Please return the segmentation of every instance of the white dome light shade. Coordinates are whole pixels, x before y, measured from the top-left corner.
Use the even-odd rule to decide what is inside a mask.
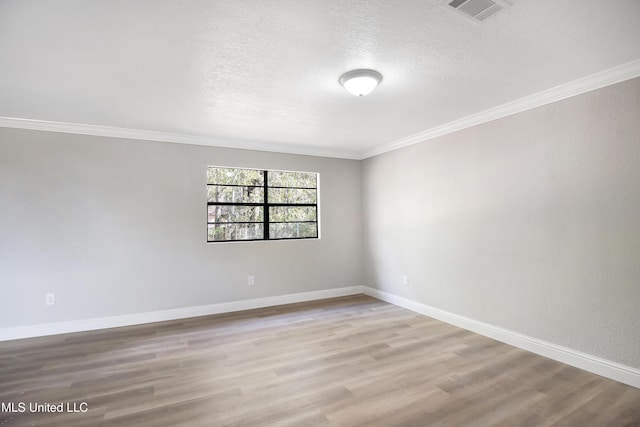
[[[374,70],[364,69],[359,69],[347,72],[342,75],[339,80],[342,85],[344,86],[347,91],[356,96],[363,96],[372,92],[380,82],[382,79],[382,75],[378,72]]]

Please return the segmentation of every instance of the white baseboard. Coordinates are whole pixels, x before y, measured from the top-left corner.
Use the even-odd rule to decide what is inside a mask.
[[[485,323],[430,306],[402,297],[372,288],[364,286],[363,293],[373,297],[465,329],[540,355],[634,387],[640,388],[640,370],[578,351]]]
[[[353,286],[291,294],[247,300],[222,303],[202,306],[190,307],[142,313],[62,322],[0,329],[0,341],[60,334],[135,325],[156,322],[217,314],[301,302],[358,294],[362,293],[362,286]]]
[[[552,359],[640,389],[640,370],[604,359],[475,320],[389,293],[365,286],[353,286],[247,300],[126,315],[0,329],[0,341],[127,326],[246,310],[364,293],[370,296],[465,329]]]

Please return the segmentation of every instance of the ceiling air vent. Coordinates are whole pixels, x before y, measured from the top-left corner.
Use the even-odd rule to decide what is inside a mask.
[[[505,0],[445,0],[442,5],[447,9],[455,12],[477,23],[481,22],[512,5],[509,1]]]

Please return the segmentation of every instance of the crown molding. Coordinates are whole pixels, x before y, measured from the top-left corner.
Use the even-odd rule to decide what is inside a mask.
[[[316,146],[305,146],[272,142],[262,142],[202,135],[183,134],[104,126],[7,117],[0,117],[0,127],[24,129],[129,139],[177,143],[302,155],[360,160],[382,154],[514,114],[634,78],[640,77],[640,59],[604,71],[596,73],[562,85],[464,117],[376,147],[370,150],[358,151],[329,149]]]
[[[454,121],[443,124],[391,142],[363,152],[360,158],[364,159],[412,145],[467,128],[558,101],[584,93],[631,79],[640,76],[640,59],[638,59],[607,70],[590,75],[571,82],[548,89],[541,92],[512,101]]]
[[[183,134],[124,128],[84,124],[6,117],[0,117],[0,127],[87,135],[128,139],[176,143],[239,149],[325,157],[361,160],[359,153],[346,150],[327,149],[315,146],[306,146],[269,142],[262,142],[211,136]]]

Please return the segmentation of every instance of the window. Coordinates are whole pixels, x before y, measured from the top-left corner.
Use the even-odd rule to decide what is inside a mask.
[[[295,172],[216,167],[208,167],[207,178],[208,242],[266,240],[318,238],[318,174],[310,172]]]

